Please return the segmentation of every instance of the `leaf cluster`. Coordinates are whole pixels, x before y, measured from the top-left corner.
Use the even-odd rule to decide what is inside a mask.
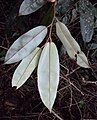
[[[59,85],[60,69],[60,62],[57,48],[52,38],[53,31],[52,30],[54,26],[55,30],[55,33],[57,37],[58,37],[65,48],[67,53],[69,57],[75,61],[80,67],[92,69],[87,58],[85,54],[82,50],[79,44],[74,38],[65,24],[67,24],[69,20],[68,19],[67,14],[68,16],[68,12],[66,13],[68,7],[75,1],[71,0],[65,1],[68,3],[66,4],[65,3],[65,2],[61,0],[52,2],[52,6],[51,7],[47,13],[46,18],[45,16],[42,22],[46,25],[40,25],[32,29],[25,33],[16,40],[9,49],[5,57],[5,64],[9,64],[17,62],[21,60],[21,62],[14,72],[12,80],[12,86],[16,86],[18,88],[17,89],[23,85],[27,80],[30,76],[36,67],[37,67],[37,73],[38,79],[37,77],[38,88],[40,95],[42,101],[47,108],[52,112],[52,108],[54,104],[57,93],[58,85]],[[96,17],[94,13],[95,9],[94,7],[89,1],[85,0],[80,0],[78,4],[76,4],[76,9],[72,10],[72,14],[71,21],[72,23],[72,20],[76,19],[77,15],[75,15],[75,13],[80,15],[80,20],[81,32],[84,43],[87,43],[91,41],[93,36],[94,30],[94,22],[95,24],[94,18]],[[24,0],[21,5],[19,11],[19,16],[26,15],[30,14],[36,11],[46,4],[47,4],[47,1],[43,0]],[[45,40],[46,42],[42,45],[40,44]],[[67,6],[65,8],[64,5],[65,5]],[[49,20],[50,17],[50,22]],[[47,22],[46,24],[44,23]]]

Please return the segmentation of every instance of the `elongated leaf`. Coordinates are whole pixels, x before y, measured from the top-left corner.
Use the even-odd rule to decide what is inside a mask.
[[[54,15],[54,5],[51,5],[51,6],[44,16],[44,17],[41,22],[41,24],[46,26],[50,25],[53,19]]]
[[[37,27],[32,29],[18,38],[9,49],[6,55],[5,60],[5,64],[8,64],[20,61],[21,60],[31,53],[43,40],[45,37],[47,33],[47,28],[44,26],[39,26]]]
[[[71,6],[74,4],[74,0],[58,0],[58,2],[56,8],[57,11],[59,15],[65,14],[69,11]]]
[[[25,58],[24,58],[15,71],[13,77],[12,82],[12,86],[17,86],[17,89],[23,85],[27,80],[30,76],[33,71],[36,67],[38,63],[41,51],[41,49],[40,48],[36,48],[30,55]]]
[[[38,70],[38,87],[40,95],[41,98],[45,106],[51,111],[52,108],[56,97],[58,85],[59,83],[59,58],[57,49],[54,43],[50,42],[52,43],[47,43],[43,50],[39,61]]]
[[[73,37],[72,36],[68,29],[65,25],[66,24],[62,24],[64,23],[58,21],[56,24],[56,32],[57,34],[64,46],[66,48],[69,55],[72,59],[76,59],[75,54],[78,54],[76,53],[81,51],[80,47]]]
[[[67,27],[62,23],[58,21],[56,24],[56,32],[61,41],[66,49],[66,50],[68,54],[71,58],[76,60],[76,55],[77,57],[77,61],[78,65],[80,65],[82,67],[89,68],[90,67],[88,63],[88,61],[84,53],[82,53],[80,46],[78,44],[72,36],[69,31]]]
[[[43,6],[46,2],[46,0],[24,0],[21,5],[20,7],[19,14],[20,15],[27,15],[32,13],[36,11]]]
[[[90,42],[92,38],[94,31],[94,23],[95,9],[93,5],[87,0],[80,0],[79,5],[80,20],[81,30],[82,35],[84,43],[85,42]]]
[[[62,18],[62,22],[66,24],[68,24],[71,20],[72,14],[71,16],[72,9],[70,9],[73,4],[74,6],[74,0],[57,0],[56,10],[59,18],[61,17]]]
[[[81,31],[84,43],[85,42],[90,42],[92,38],[94,31],[94,20],[93,16],[89,17],[88,15],[86,18],[86,15],[82,16],[84,15],[81,16],[80,14],[80,19]],[[90,14],[90,13],[89,12],[89,14]],[[84,16],[85,16],[85,17],[84,18]]]

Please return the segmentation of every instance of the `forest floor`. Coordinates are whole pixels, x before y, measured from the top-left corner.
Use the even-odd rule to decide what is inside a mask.
[[[18,37],[32,28],[39,25],[40,24],[42,19],[45,14],[45,11],[47,11],[50,5],[47,4],[40,9],[34,13],[26,16],[18,16],[18,13],[19,7],[22,2],[22,0],[0,0],[0,64],[1,62],[0,69],[0,120],[58,120],[62,118],[64,120],[78,120],[82,119],[87,120],[93,119],[91,120],[97,120],[97,82],[96,84],[97,78],[97,55],[93,56],[94,51],[90,51],[87,49],[83,49],[85,53],[89,53],[89,54],[88,58],[91,63],[92,67],[92,71],[91,69],[85,69],[80,67],[72,60],[67,56],[69,55],[60,55],[60,61],[61,67],[60,76],[61,76],[56,101],[53,108],[54,113],[50,113],[46,107],[43,104],[40,98],[37,86],[37,80],[36,69],[31,76],[23,86],[17,90],[13,87],[11,86],[12,76],[14,72],[14,71],[19,63],[17,63],[9,65],[4,65],[4,58],[7,51],[12,44]],[[82,39],[80,33],[76,35],[77,31],[80,31],[79,22],[79,18],[78,20],[73,22],[69,25],[68,26],[72,33],[74,38],[81,39]],[[59,42],[56,42],[57,46],[60,52],[60,49]],[[92,40],[97,40],[97,37],[96,33]],[[66,77],[68,78],[68,80],[62,79]],[[68,69],[64,69],[65,66]],[[93,1],[92,2],[94,5]]]

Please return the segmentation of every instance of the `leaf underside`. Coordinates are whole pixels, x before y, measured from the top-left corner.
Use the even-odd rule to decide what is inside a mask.
[[[81,50],[80,46],[79,45],[72,36],[68,29],[65,25],[66,24],[62,24],[64,23],[58,21],[56,24],[56,32],[61,41],[66,49],[66,50],[68,54],[72,59],[77,60],[77,63],[79,65],[82,67],[86,68],[90,68],[89,63],[88,65],[88,61],[85,55]],[[77,59],[76,58],[77,55]]]
[[[19,14],[20,15],[27,15],[32,13],[36,11],[40,8],[45,4],[46,4],[46,0],[24,0],[21,5],[20,7]]]
[[[41,98],[45,106],[51,111],[52,108],[56,97],[58,85],[59,83],[59,58],[57,49],[54,43],[52,41],[51,43],[47,43],[44,48],[41,54],[40,61],[39,59],[38,72],[38,87],[40,95]]]
[[[36,48],[30,55],[23,59],[19,65],[16,69],[13,75],[12,82],[12,86],[16,86],[17,88],[17,89],[23,85],[27,80],[30,76],[31,74],[38,64],[39,59],[41,51],[41,48]]]
[[[47,28],[44,26],[40,26],[36,27],[30,30],[18,38],[12,45],[7,52],[6,56],[5,57],[5,64],[8,64],[17,62],[23,59],[27,56],[41,43],[45,37],[47,33]]]

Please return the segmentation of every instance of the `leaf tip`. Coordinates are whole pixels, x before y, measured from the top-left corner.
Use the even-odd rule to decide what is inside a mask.
[[[4,60],[4,65],[7,64],[7,60]]]
[[[4,64],[10,64],[12,63],[8,60],[6,60],[5,59]]]
[[[16,91],[19,87],[12,82],[12,87],[15,87],[16,89]]]
[[[19,12],[18,16],[22,16],[25,15],[21,12]]]
[[[6,64],[5,60],[3,64],[5,65]]]
[[[4,64],[11,64],[9,63],[8,62],[8,58],[6,54],[4,61]]]
[[[22,16],[21,12],[20,14],[19,12],[18,16]]]
[[[18,88],[19,90],[19,87],[17,86],[15,86],[17,91]]]

